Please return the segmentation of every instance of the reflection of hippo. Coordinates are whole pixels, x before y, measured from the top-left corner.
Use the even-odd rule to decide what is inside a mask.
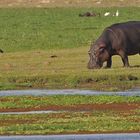
[[[88,67],[89,69],[100,68],[102,67],[104,62],[107,61],[107,67],[111,67],[112,63],[112,59],[111,59],[113,55],[120,55],[122,59],[124,66],[127,67],[129,66],[128,57],[130,55],[140,54],[140,21],[130,21],[128,22],[115,24],[111,26],[106,28],[102,34],[97,40],[94,44],[92,44],[90,49],[89,52],[90,59],[88,65]]]
[[[80,17],[91,17],[100,16],[100,14],[98,12],[97,14],[92,12],[85,12],[87,13],[79,14]]]
[[[4,50],[0,49],[0,53],[3,53],[3,51]]]

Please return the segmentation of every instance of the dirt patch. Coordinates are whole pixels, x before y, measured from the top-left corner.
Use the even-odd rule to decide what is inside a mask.
[[[129,134],[134,133],[140,133],[140,131],[138,130],[130,130],[126,131],[80,131],[74,132],[76,131],[66,132],[62,132],[58,133],[52,132],[48,132],[47,135],[70,135],[73,134],[71,135],[77,134],[75,135],[83,134],[87,134],[85,135],[90,134],[123,134],[121,133],[125,134],[124,133],[128,134],[129,132]],[[15,135],[15,134],[7,133],[5,133],[0,136],[4,136],[11,135],[9,136]],[[25,134],[23,135],[27,136],[30,134]],[[16,134],[18,136],[19,135],[19,136],[22,134]]]
[[[131,2],[128,0],[117,0],[119,1],[115,0],[117,1],[111,0],[85,0],[87,1],[81,0],[1,0],[0,3],[0,7],[14,7],[18,6],[23,7],[78,7],[76,6],[83,7],[91,7],[91,5],[94,6],[99,7],[103,7],[107,6],[107,7],[111,6],[109,7],[116,6],[138,6],[140,5],[140,1],[138,0],[133,0],[133,2]]]
[[[0,109],[0,112],[19,112],[36,111],[41,111],[39,110],[44,111],[50,110],[57,111],[93,111],[95,110],[104,111],[108,110],[113,111],[123,111],[128,112],[132,110],[139,109],[140,107],[140,103],[129,103],[131,104],[123,103],[113,103],[111,104],[84,104],[78,105],[64,106],[60,106],[54,105],[38,107],[30,108],[16,108],[4,109]]]

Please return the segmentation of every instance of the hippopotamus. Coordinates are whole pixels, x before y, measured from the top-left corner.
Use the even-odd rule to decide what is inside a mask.
[[[127,21],[129,22],[117,23],[105,28],[103,32],[100,36],[95,42],[91,44],[90,50],[88,52],[90,59],[88,63],[88,68],[91,69],[100,68],[102,67],[104,62],[107,62],[106,67],[109,68],[111,67],[112,63],[112,56],[115,55],[119,55],[122,59],[122,60],[124,67],[129,67],[129,63],[128,58],[129,55],[134,55],[139,53],[140,55],[140,21]]]

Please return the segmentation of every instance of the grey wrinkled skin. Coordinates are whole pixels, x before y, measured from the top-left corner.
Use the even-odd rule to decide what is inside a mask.
[[[96,56],[96,51],[90,51],[88,52],[90,59],[88,65],[88,67],[89,69],[98,68],[102,67],[103,63],[102,64],[100,60],[99,62],[99,60]]]
[[[108,60],[109,56],[108,52],[107,51],[103,45],[106,45],[102,43],[94,43],[96,44],[92,44],[90,50],[88,52],[90,59],[88,63],[88,69],[97,69],[102,67],[104,62]]]

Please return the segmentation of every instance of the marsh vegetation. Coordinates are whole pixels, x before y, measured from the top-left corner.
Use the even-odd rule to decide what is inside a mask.
[[[19,98],[15,96],[3,97],[0,98],[0,112],[23,112],[39,110],[52,111],[58,111],[58,112],[46,114],[39,114],[7,115],[0,115],[0,134],[4,135],[9,134],[15,135],[16,134],[21,135],[19,134],[25,135],[24,134],[28,135],[43,134],[77,134],[106,133],[111,133],[126,132],[128,133],[139,132],[140,118],[140,97],[110,96],[105,95],[99,96],[90,96],[74,95],[72,96],[58,95],[56,96],[23,96]]]

